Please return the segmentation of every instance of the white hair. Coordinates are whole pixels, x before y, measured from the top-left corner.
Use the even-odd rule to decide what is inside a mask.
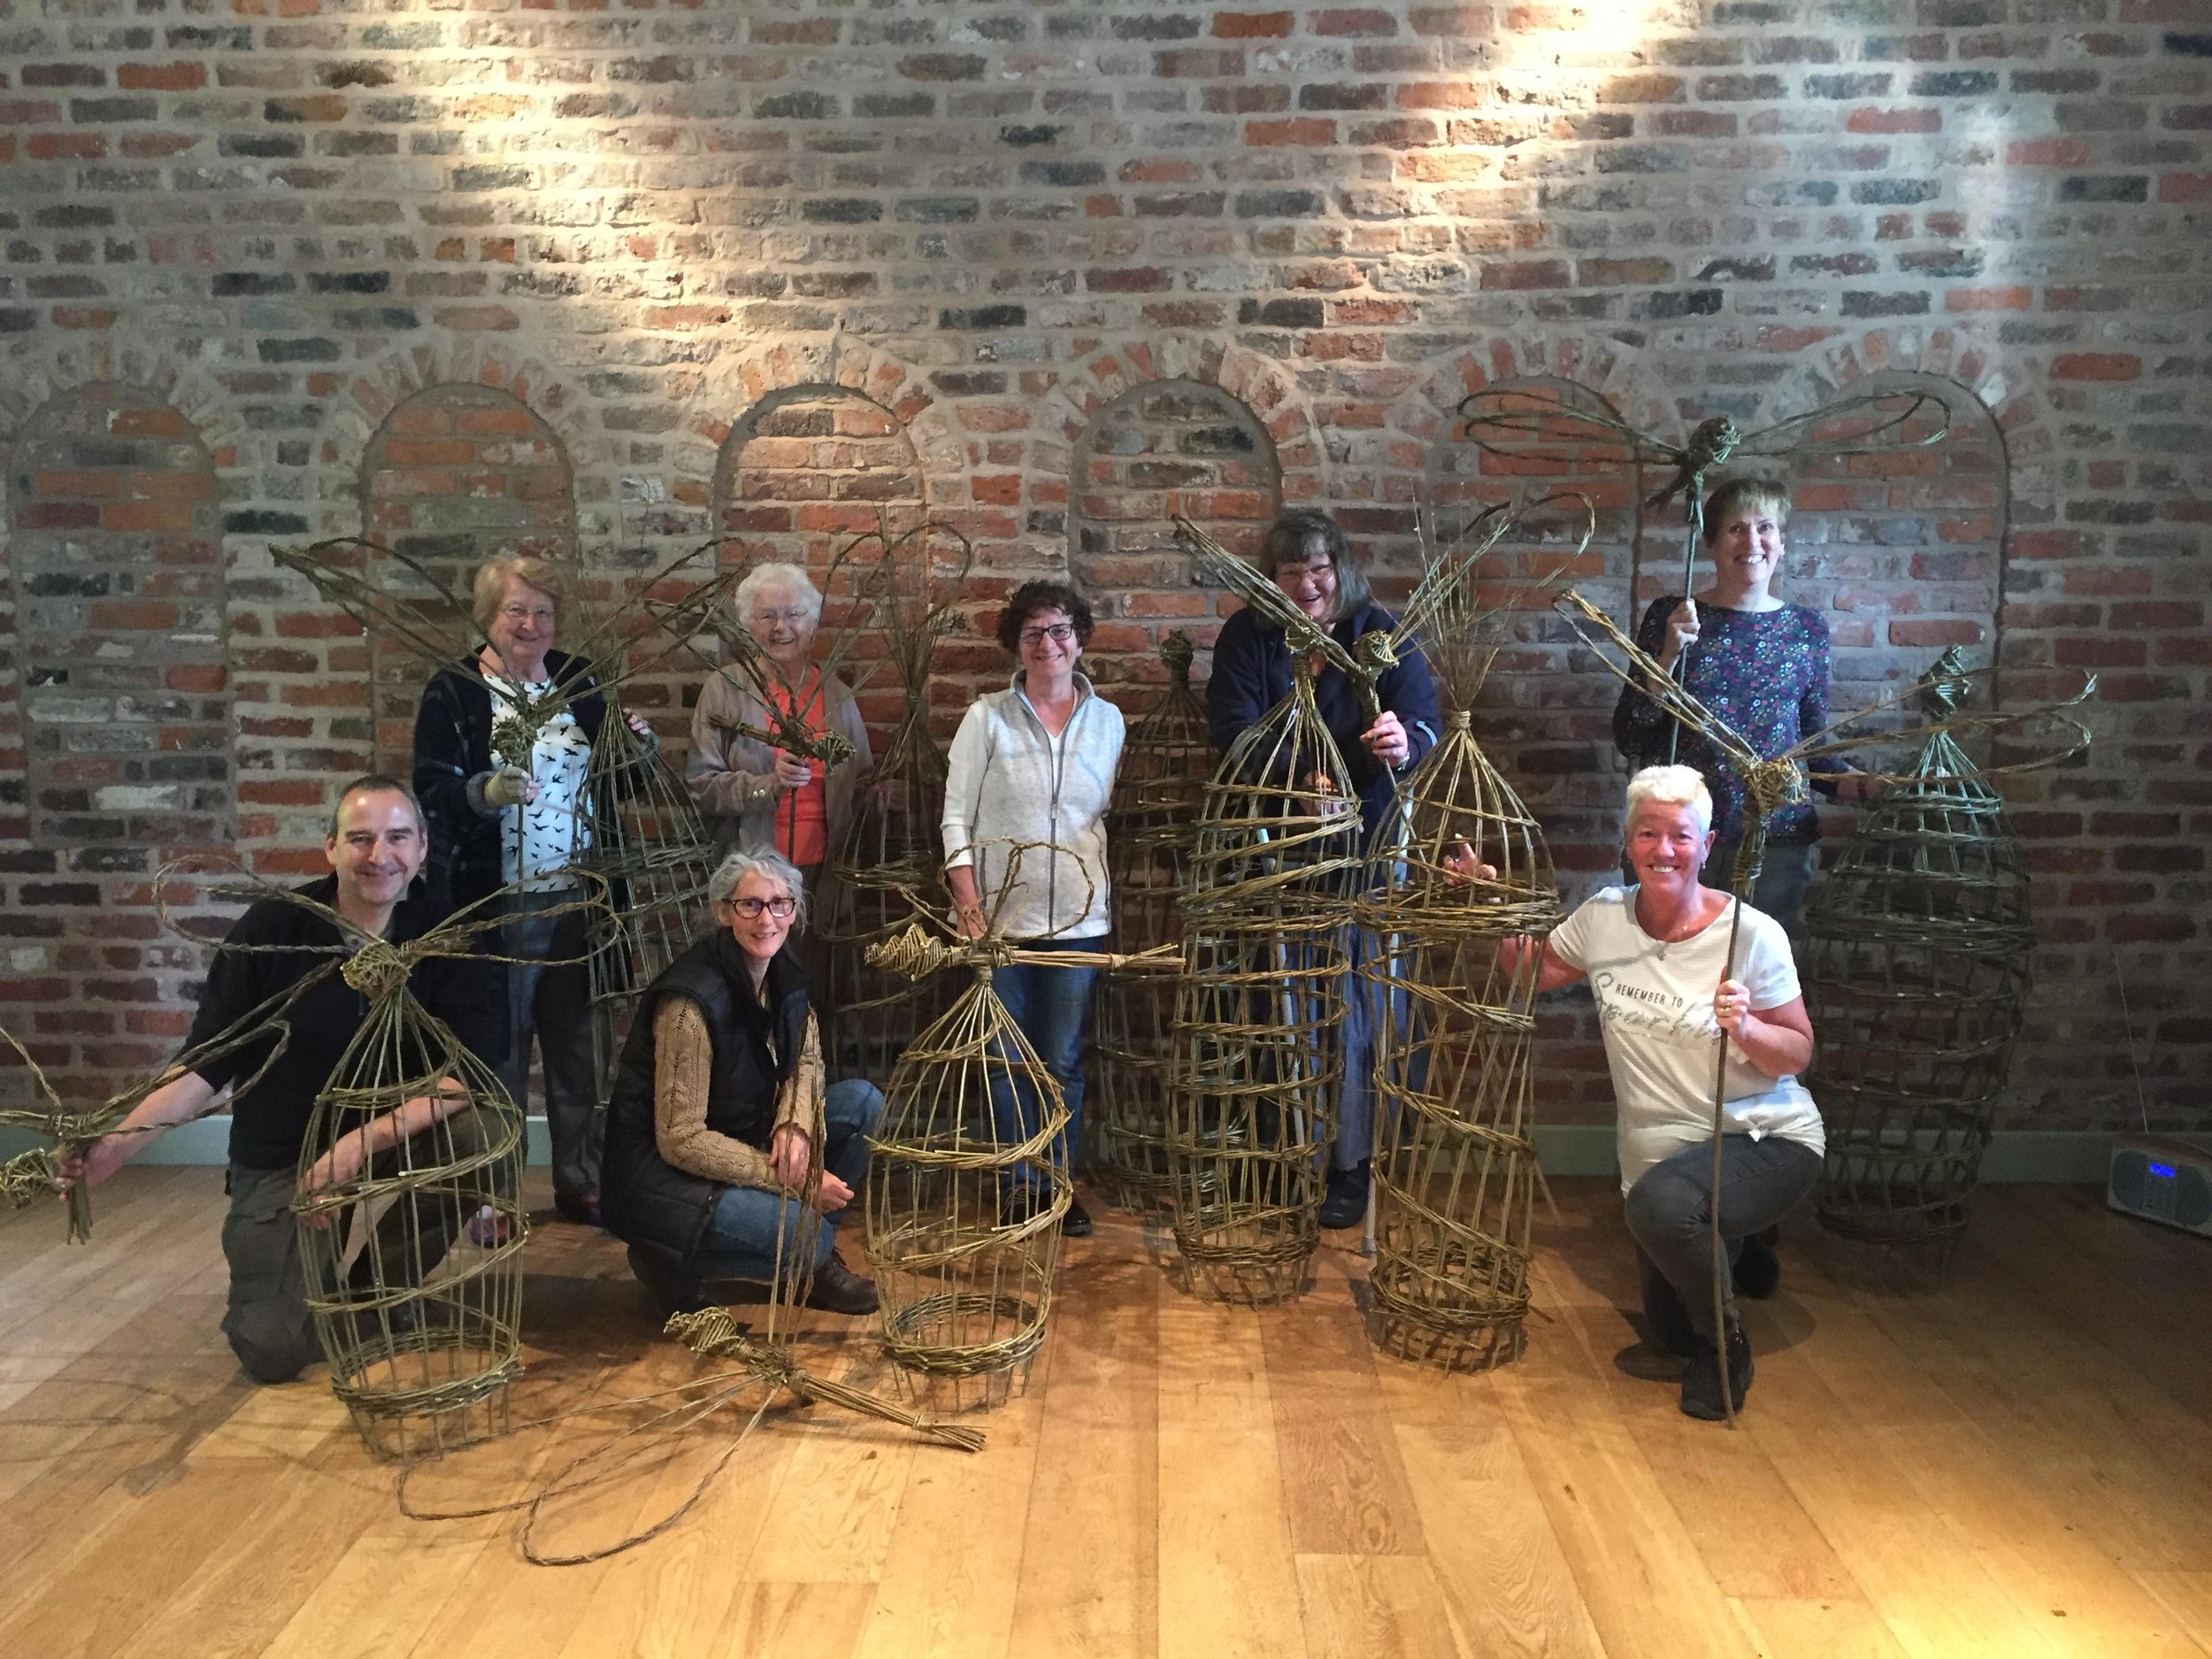
[[[718,905],[731,901],[747,875],[758,873],[780,885],[797,903],[792,921],[795,932],[804,928],[808,908],[803,875],[794,864],[773,849],[741,848],[726,855],[709,878],[709,895]]]
[[[1638,807],[1644,803],[1687,807],[1697,819],[1701,834],[1711,831],[1713,807],[1710,793],[1701,773],[1693,767],[1678,764],[1646,766],[1632,776],[1626,788],[1625,817],[1632,820]]]
[[[808,613],[808,626],[818,626],[823,609],[823,596],[804,569],[792,563],[767,562],[755,566],[741,580],[730,601],[739,624],[749,627],[756,602],[764,590],[783,590],[796,598]]]

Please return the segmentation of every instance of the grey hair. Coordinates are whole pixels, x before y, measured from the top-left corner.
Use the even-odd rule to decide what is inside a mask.
[[[741,580],[732,596],[731,606],[740,625],[749,626],[754,604],[763,588],[782,588],[795,596],[809,613],[809,626],[818,626],[823,609],[823,595],[803,567],[786,562],[766,562],[753,567]]]
[[[772,849],[740,848],[726,856],[709,878],[709,895],[718,905],[732,901],[738,887],[749,874],[758,873],[782,886],[797,904],[792,919],[795,931],[803,930],[808,918],[809,907],[803,875],[787,857]]]
[[[1701,773],[1693,767],[1678,764],[1646,766],[1632,776],[1626,788],[1625,818],[1632,818],[1639,805],[1646,803],[1687,807],[1699,820],[1701,833],[1709,833],[1712,827],[1713,804],[1710,793]]]

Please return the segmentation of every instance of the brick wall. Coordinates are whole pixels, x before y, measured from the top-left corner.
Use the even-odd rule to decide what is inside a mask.
[[[1674,438],[1710,412],[1758,426],[1848,389],[1925,378],[1962,411],[1954,438],[1909,462],[1798,464],[1792,591],[1830,605],[1848,687],[1890,684],[1953,638],[2001,658],[2008,698],[2046,695],[2078,667],[2105,677],[2089,763],[2013,788],[2039,879],[2039,992],[2005,1121],[2046,1128],[2131,1121],[2136,1091],[2112,986],[2124,966],[2152,1116],[2170,1126],[2206,1122],[2212,1028],[2190,988],[2212,964],[2204,849],[2212,827],[2212,736],[2207,736],[2205,204],[2212,199],[2212,21],[2200,0],[1632,0],[1616,4],[1245,7],[1194,4],[637,0],[477,9],[325,0],[75,0],[0,10],[0,408],[9,539],[0,601],[0,910],[8,1015],[65,1074],[95,1080],[189,975],[150,933],[146,826],[46,822],[76,753],[33,681],[106,626],[182,706],[103,787],[229,792],[235,820],[171,832],[235,841],[263,869],[311,868],[320,792],[377,750],[368,647],[271,566],[270,543],[373,530],[484,537],[544,535],[603,571],[634,571],[725,529],[818,552],[838,513],[921,501],[973,538],[979,561],[963,630],[941,656],[932,702],[941,723],[1001,667],[987,617],[1010,582],[1072,569],[1102,610],[1101,673],[1133,692],[1159,625],[1210,626],[1218,611],[1164,555],[1152,497],[1176,493],[1243,537],[1274,501],[1336,506],[1392,592],[1417,558],[1417,517],[1516,483],[1451,444],[1452,406],[1485,384],[1538,385]],[[1604,731],[1612,694],[1554,622],[1526,618],[1484,695],[1484,730],[1584,883],[1604,868],[1618,778]],[[1537,472],[1599,491],[1604,521],[1579,578],[1624,614],[1678,557],[1679,518],[1635,511],[1639,480],[1588,456],[1555,455]],[[496,411],[528,458],[457,468],[445,489],[402,488],[401,427],[421,411]],[[219,560],[172,559],[140,526],[96,561],[41,515],[134,503],[150,490]],[[174,584],[179,630],[87,608],[122,600],[43,590],[73,559]],[[162,411],[161,459],[73,464],[67,446],[125,440],[58,420]],[[1555,1045],[1549,1115],[1602,1115],[1591,1055]],[[675,675],[638,699],[680,739],[686,686]]]

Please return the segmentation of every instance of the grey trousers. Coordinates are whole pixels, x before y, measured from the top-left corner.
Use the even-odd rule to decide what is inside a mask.
[[[308,1302],[308,1260],[291,1205],[299,1181],[296,1169],[255,1170],[232,1164],[226,1173],[229,1203],[222,1228],[222,1248],[230,1275],[227,1304],[221,1328],[242,1369],[257,1383],[287,1382],[326,1356]],[[425,1270],[437,1263],[465,1218],[451,1203],[419,1201],[411,1231],[405,1205],[395,1204],[387,1210],[370,1245],[357,1260],[353,1273],[364,1278],[379,1269],[369,1252],[379,1253],[385,1284],[407,1283],[411,1270],[404,1265],[418,1248]],[[456,1113],[444,1125],[450,1146],[462,1154],[490,1145],[497,1125],[474,1107]],[[396,1153],[388,1151],[376,1162],[380,1172],[396,1164]]]
[[[1647,1307],[1671,1292],[1697,1337],[1709,1344],[1715,1340],[1712,1298],[1714,1279],[1710,1240],[1711,1148],[1701,1141],[1683,1148],[1645,1172],[1627,1194],[1624,1209],[1628,1228],[1638,1247],[1640,1272]],[[1823,1171],[1823,1157],[1807,1146],[1770,1136],[1755,1141],[1747,1133],[1723,1136],[1720,1210],[1726,1262],[1732,1271],[1745,1237],[1775,1225],[1809,1194]],[[1671,1310],[1669,1307],[1651,1318],[1656,1327]],[[1732,1301],[1732,1285],[1724,1285],[1724,1296]]]
[[[499,1075],[518,1108],[526,1111],[531,1050],[534,1041],[542,1064],[546,1117],[551,1141],[553,1185],[557,1198],[580,1198],[598,1193],[605,1128],[595,1063],[588,971],[584,962],[585,932],[581,910],[573,910],[551,917],[538,912],[576,902],[577,892],[520,893],[511,897],[503,928],[503,954],[526,960],[507,964],[511,1045]]]

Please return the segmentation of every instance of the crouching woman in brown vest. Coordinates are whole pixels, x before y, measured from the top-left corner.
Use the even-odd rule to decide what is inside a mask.
[[[833,1227],[857,1211],[872,1131],[883,1106],[880,1093],[864,1079],[825,1087],[820,1047],[804,972],[787,941],[801,918],[804,888],[798,871],[777,853],[739,851],[727,856],[710,879],[718,925],[649,985],[640,1003],[610,1102],[602,1201],[606,1226],[628,1243],[630,1265],[666,1315],[706,1306],[703,1281],[722,1277],[774,1281],[781,1238],[787,1281],[814,1274],[807,1305],[853,1315],[875,1310],[875,1287],[849,1271],[834,1252]],[[810,1260],[791,1260],[806,1202],[823,1214]],[[813,1194],[803,1190],[818,1146],[822,1174]]]

